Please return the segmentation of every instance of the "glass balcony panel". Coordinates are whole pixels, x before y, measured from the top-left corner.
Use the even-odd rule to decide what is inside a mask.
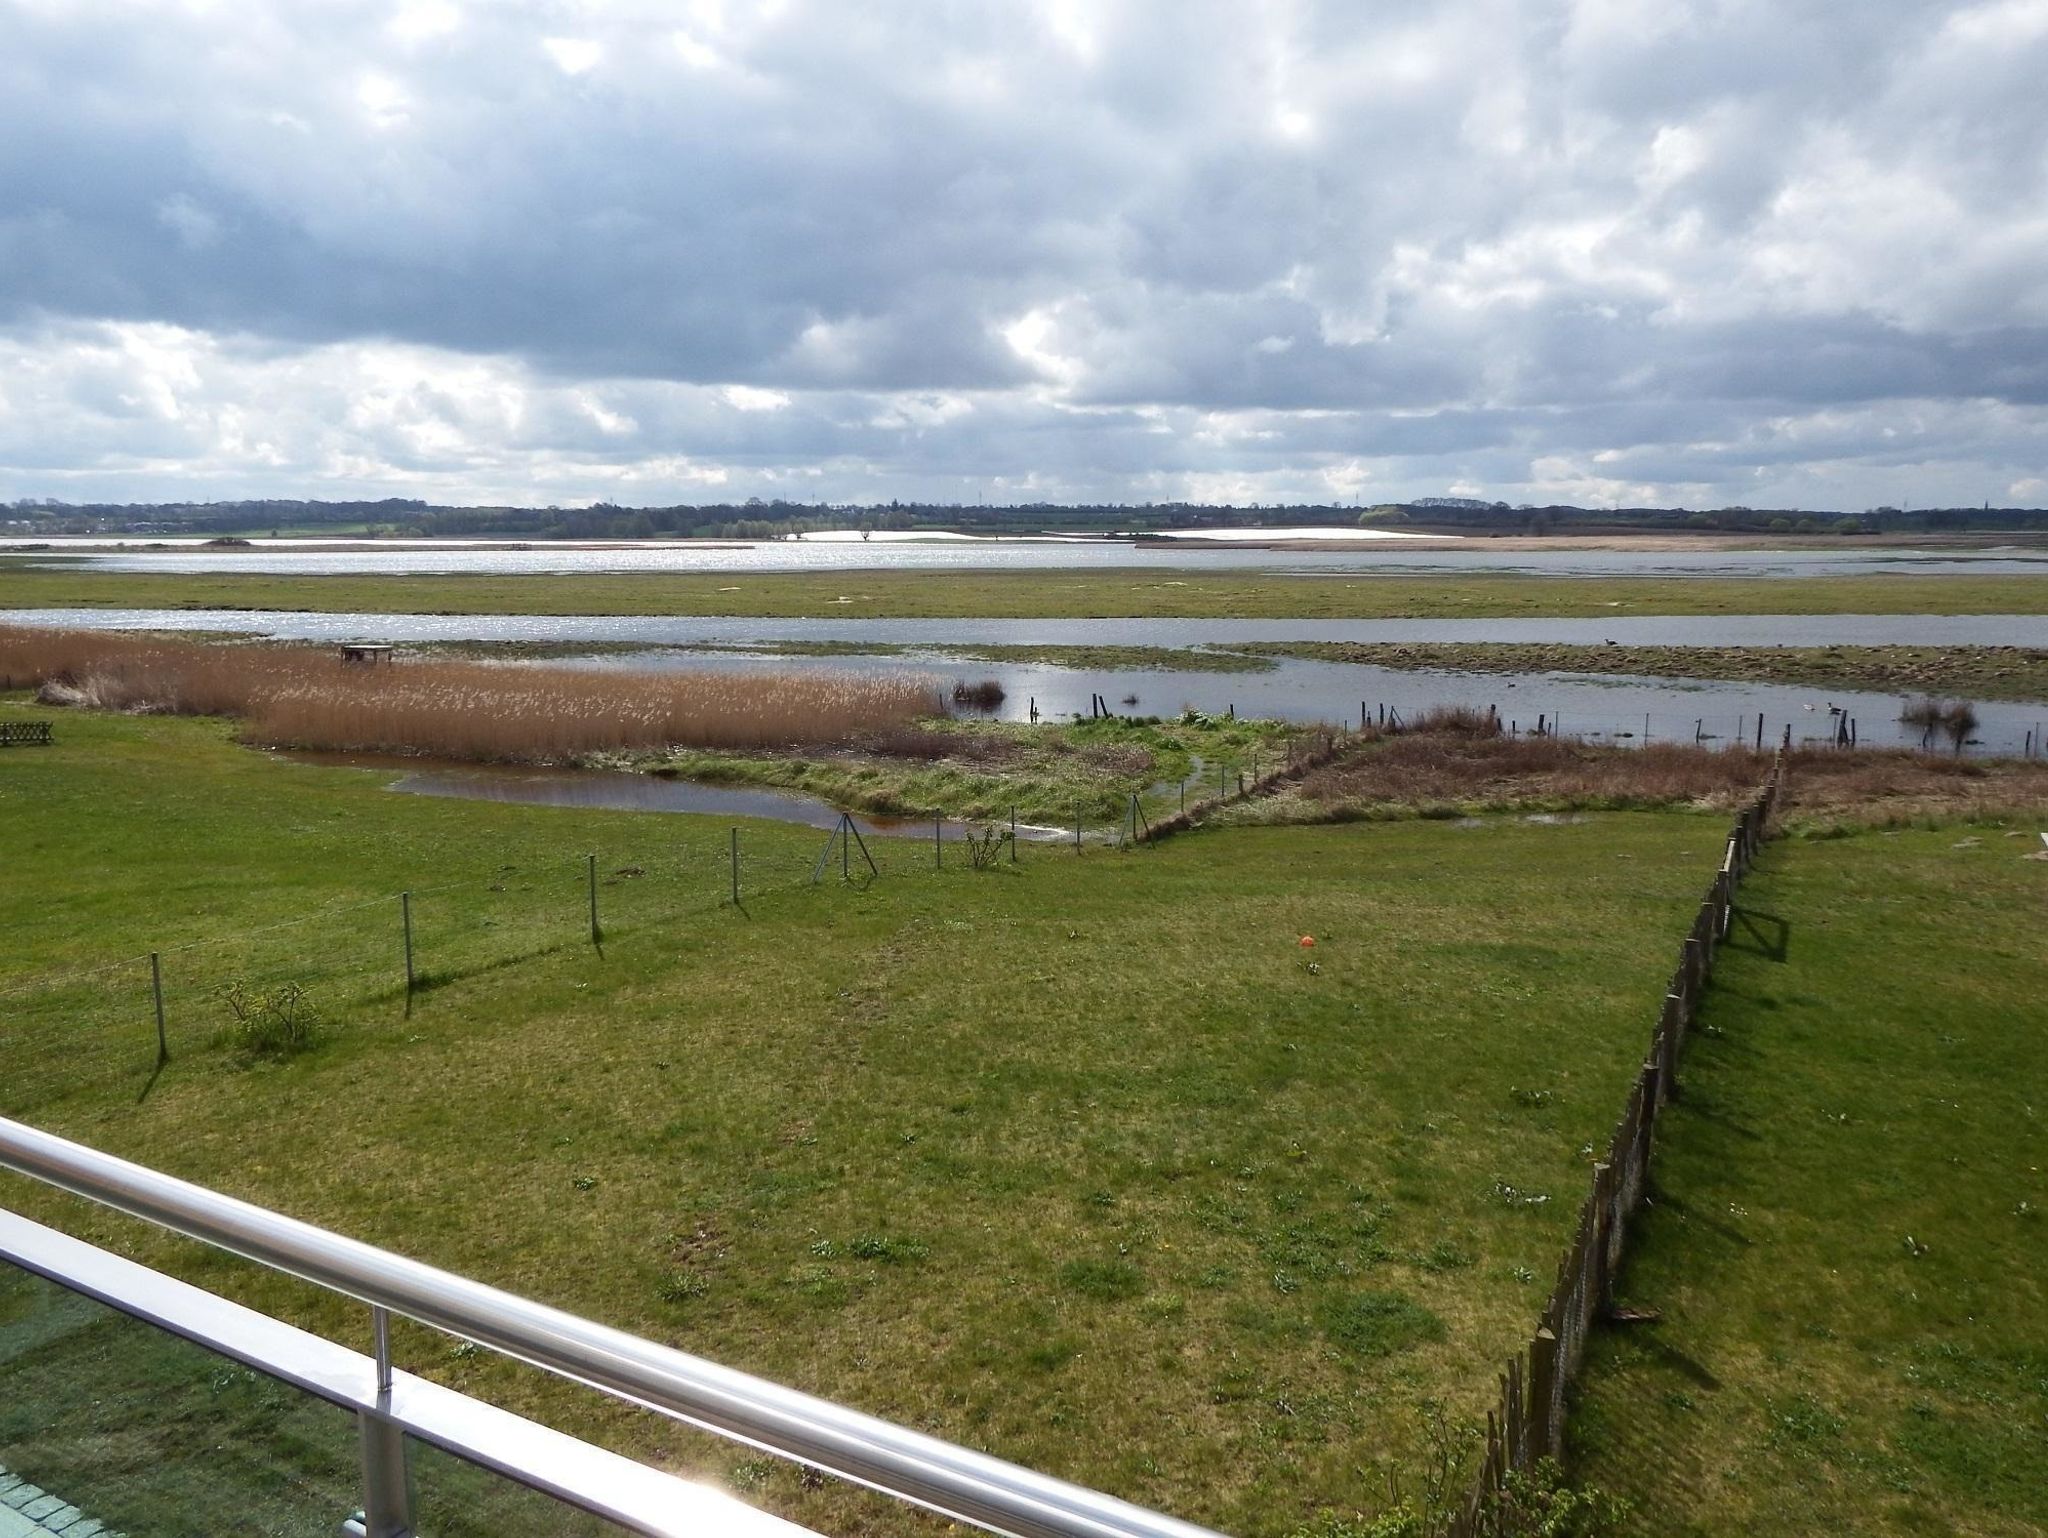
[[[0,1261],[0,1470],[0,1502],[39,1518],[42,1512],[7,1501],[11,1478],[129,1538],[211,1538],[230,1533],[336,1538],[341,1522],[361,1506],[358,1424],[350,1413],[37,1276]]]
[[[419,1531],[433,1538],[611,1538],[629,1530],[560,1503],[556,1499],[416,1439],[406,1439],[414,1496],[414,1514]]]

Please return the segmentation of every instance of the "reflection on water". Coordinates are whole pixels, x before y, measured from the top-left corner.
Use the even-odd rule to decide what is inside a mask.
[[[1189,712],[1356,726],[1363,712],[1378,717],[1382,707],[1408,717],[1437,704],[1493,708],[1515,731],[1543,730],[1612,743],[1757,741],[1777,742],[1789,726],[1795,744],[1832,742],[1840,712],[1855,718],[1858,743],[1869,746],[1918,746],[1920,731],[1900,725],[1897,695],[1780,684],[1634,677],[1562,672],[1491,674],[1392,669],[1349,663],[1274,658],[1278,665],[1265,673],[1222,673],[1160,669],[1069,669],[1037,664],[962,663],[962,672],[996,678],[1006,692],[995,719],[1056,722],[1088,717],[1092,695],[1137,702],[1117,710],[1122,715],[1173,717]],[[927,675],[943,665],[942,651],[909,654],[841,655],[825,659],[661,650],[561,660],[562,665],[634,670],[782,671],[807,665],[885,674],[896,672]],[[2048,719],[2048,704],[1979,701],[1978,751],[2016,754]]]
[[[32,556],[106,571],[310,575],[659,573],[663,572],[776,573],[807,571],[841,572],[851,581],[874,571],[1134,570],[1211,571],[1520,573],[1591,576],[1756,576],[1843,575],[1905,569],[1917,572],[2022,573],[2048,570],[2048,551],[2016,545],[1979,549],[1945,549],[1874,545],[1794,550],[1582,549],[1500,552],[1481,537],[1431,546],[1343,550],[1194,549],[1195,541],[1140,545],[1123,540],[674,543],[596,546],[548,542],[483,548],[456,542],[364,549],[308,549],[292,541],[260,542],[247,549],[209,550],[168,545],[160,550],[95,550],[81,541]]]
[[[309,640],[499,640],[646,645],[659,649],[566,660],[582,666],[780,672],[810,668],[927,674],[946,667],[946,645],[1059,644],[1181,648],[1257,640],[1600,643],[1695,646],[1958,645],[2048,647],[2048,616],[1838,615],[1654,617],[1506,620],[1265,620],[1116,619],[1022,621],[383,615],[146,609],[46,609],[7,612],[7,623],[99,629],[195,629]],[[1565,733],[1613,741],[1755,739],[1760,713],[1766,742],[1790,727],[1794,742],[1832,741],[1836,708],[1853,716],[1863,745],[1917,745],[1918,734],[1898,725],[1898,696],[1776,684],[1547,673],[1504,675],[1391,670],[1358,664],[1282,659],[1263,673],[1061,668],[1038,664],[959,661],[958,677],[996,679],[1007,693],[997,717],[1028,721],[1033,706],[1050,721],[1088,714],[1090,695],[1137,702],[1118,713],[1170,717],[1192,710],[1310,722],[1356,723],[1360,709],[1388,705],[1407,714],[1434,704],[1493,705],[1520,729],[1561,720]],[[1977,704],[1981,750],[2014,754],[2048,722],[2048,705],[1986,701]],[[917,648],[913,653],[809,657],[688,652],[689,645],[770,645],[779,641],[866,642]]]
[[[839,825],[841,810],[815,798],[773,790],[718,786],[639,773],[500,765],[422,766],[418,760],[388,755],[292,752],[281,755],[294,761],[332,767],[380,768],[399,772],[388,789],[418,795],[573,808],[684,813],[790,822],[829,831]],[[864,836],[932,839],[933,821],[853,816],[854,824]],[[1019,823],[1018,836],[1023,841],[1049,841],[1072,836],[1071,831]],[[967,826],[951,821],[940,826],[945,841],[956,842],[968,835]]]
[[[511,641],[558,643],[642,643],[650,646],[771,645],[780,642],[880,643],[892,646],[1069,645],[1186,648],[1256,641],[1503,642],[1701,646],[2004,645],[2048,648],[2048,615],[1920,615],[1626,616],[1588,619],[1362,620],[1129,618],[1020,620],[381,614],[200,609],[39,608],[0,611],[0,623],[86,629],[197,630],[294,640]]]

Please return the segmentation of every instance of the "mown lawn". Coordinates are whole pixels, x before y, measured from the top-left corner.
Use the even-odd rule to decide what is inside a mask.
[[[884,875],[866,889],[806,883],[820,835],[768,823],[742,827],[746,909],[725,906],[727,825],[696,819],[399,797],[372,771],[313,768],[238,748],[220,722],[44,713],[15,701],[5,713],[54,719],[58,745],[1,755],[0,1112],[448,1267],[1233,1532],[1286,1535],[1321,1508],[1369,1512],[1420,1453],[1417,1406],[1435,1398],[1469,1421],[1542,1303],[1590,1145],[1610,1127],[1725,819],[1675,813],[1194,833],[1133,854],[1027,848],[1020,866],[933,871],[928,844],[875,844]],[[900,1531],[904,1513],[409,1328],[400,1362],[634,1452],[728,1479],[776,1509],[837,1532]],[[10,1177],[0,1200],[345,1340],[364,1339],[362,1312]],[[321,1045],[283,1063],[252,1059],[223,1038],[222,984],[304,984],[326,1027]],[[162,950],[172,1061],[158,1076],[146,961],[63,982],[57,976]],[[423,989],[405,1013],[397,891],[411,887]],[[60,1489],[66,1448],[0,1443],[2,1463]],[[598,851],[603,950],[589,943],[584,853]],[[1502,1201],[1499,1184],[1558,1198],[1534,1207]]]
[[[2048,864],[2020,857],[2042,848],[2036,827],[1959,826],[1774,845],[1742,896],[1750,918],[1723,954],[1655,1160],[1656,1197],[1633,1234],[1622,1300],[1662,1311],[1661,1321],[1599,1336],[1573,1429],[1573,1472],[1634,1497],[1641,1534],[2037,1534],[2048,1529],[2048,940]]]
[[[732,616],[1071,618],[1099,617],[1348,618],[1612,617],[1617,614],[2048,613],[2048,576],[1893,574],[1783,578],[1562,577],[1381,572],[1335,575],[1155,568],[1005,572],[906,571],[524,575],[291,576],[231,573],[105,572],[85,563],[53,564],[45,557],[0,559],[0,608],[54,607],[288,610],[377,613],[580,614]]]

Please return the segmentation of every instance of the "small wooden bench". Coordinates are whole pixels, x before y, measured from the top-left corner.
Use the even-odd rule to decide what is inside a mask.
[[[0,722],[0,747],[19,745],[49,745],[53,742],[51,722]]]
[[[394,655],[394,647],[388,644],[372,643],[342,643],[339,648],[341,660],[345,663],[373,665],[379,662],[390,663]]]

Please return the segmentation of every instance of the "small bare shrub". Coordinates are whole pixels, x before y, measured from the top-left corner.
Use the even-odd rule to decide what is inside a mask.
[[[972,829],[967,830],[964,841],[972,870],[983,870],[995,866],[1010,840],[1010,832],[1006,827],[984,826],[978,833]]]
[[[235,1045],[258,1056],[287,1057],[314,1045],[319,1035],[319,1022],[305,987],[294,981],[271,988],[262,988],[237,979],[216,989],[216,995],[229,1015],[228,1039]]]

